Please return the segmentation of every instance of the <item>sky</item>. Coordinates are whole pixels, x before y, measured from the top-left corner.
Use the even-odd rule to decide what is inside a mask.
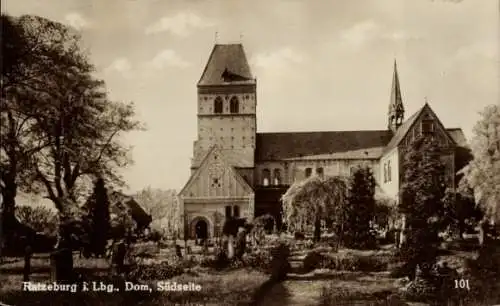
[[[499,26],[500,4],[495,0],[350,0],[339,1],[275,0],[243,1],[239,0],[1,0],[2,11],[12,15],[34,14],[70,25],[81,32],[83,46],[89,51],[98,76],[105,80],[110,98],[135,103],[138,119],[146,124],[148,130],[124,135],[123,142],[133,146],[132,153],[135,163],[123,171],[130,193],[148,186],[164,189],[181,189],[189,177],[193,143],[196,138],[196,86],[214,43],[243,43],[254,75],[257,79],[257,132],[352,130],[385,129],[386,125],[394,58],[397,60],[406,118],[423,106],[425,97],[447,128],[461,127],[469,140],[479,112],[488,104],[500,103]]]

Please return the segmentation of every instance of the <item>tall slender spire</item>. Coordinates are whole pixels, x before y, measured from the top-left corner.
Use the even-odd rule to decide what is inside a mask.
[[[396,59],[394,59],[394,67],[390,99],[388,115],[388,128],[393,131],[397,130],[398,127],[402,124],[404,117],[404,107],[402,99],[401,91],[398,72]]]

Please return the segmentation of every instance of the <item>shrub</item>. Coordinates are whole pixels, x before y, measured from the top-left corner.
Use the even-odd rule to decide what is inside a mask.
[[[215,255],[211,255],[205,256],[199,262],[200,266],[208,268],[212,268],[217,270],[221,270],[230,266],[231,262],[228,257],[226,252],[225,249],[221,248],[216,248],[215,251]]]
[[[381,255],[376,254],[370,255],[362,255],[345,252],[329,254],[322,254],[314,251],[309,253],[304,260],[304,268],[305,272],[309,272],[315,269],[321,268],[328,269],[346,271],[353,271],[374,272],[385,271],[387,268],[389,263],[392,259],[390,255],[383,254]]]
[[[499,250],[489,249],[484,249],[479,252],[479,256],[475,259],[467,259],[465,270],[461,278],[468,279],[472,290],[468,293],[469,299],[474,298],[476,299],[481,298],[486,303],[487,300],[490,304],[500,302],[500,254]]]
[[[128,279],[133,280],[140,280],[144,281],[153,280],[165,280],[184,273],[184,268],[182,264],[176,265],[169,265],[165,263],[164,264],[154,265],[139,265],[128,274]]]
[[[421,302],[425,302],[436,301],[437,289],[435,285],[429,280],[421,278],[417,278],[409,284],[406,290],[402,294],[404,298],[410,301]]]
[[[15,207],[15,214],[18,219],[21,223],[30,227],[38,232],[42,232],[49,236],[53,236],[56,231],[57,233],[58,217],[54,211],[42,206],[20,206]]]
[[[243,258],[243,262],[245,263],[245,266],[256,269],[263,272],[268,272],[271,268],[271,260],[272,260],[270,251],[265,249],[257,249],[257,250],[245,254]]]
[[[303,269],[306,273],[318,268],[320,268],[323,263],[325,259],[325,257],[318,252],[314,251],[313,251],[309,253],[308,253],[304,259],[303,262]]]
[[[150,241],[157,242],[161,241],[163,237],[163,233],[161,231],[157,230],[153,230],[147,235],[146,240]]]
[[[306,238],[305,237],[304,233],[300,232],[295,232],[294,235],[294,239],[298,240],[302,240]]]

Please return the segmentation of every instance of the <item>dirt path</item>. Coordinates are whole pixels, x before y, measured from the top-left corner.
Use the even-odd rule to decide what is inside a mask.
[[[394,290],[394,280],[389,278],[385,273],[367,273],[340,271],[328,273],[323,273],[317,270],[316,273],[311,273],[300,275],[290,275],[288,280],[273,286],[260,301],[259,305],[283,306],[287,305],[294,306],[302,305],[307,306],[320,305],[322,300],[322,296],[325,291],[330,296],[329,301],[333,305],[369,305],[376,301],[385,300],[387,295]]]
[[[310,281],[288,280],[274,286],[261,301],[258,305],[275,306],[284,306],[288,305],[293,306],[301,306],[318,305],[320,300],[320,296],[323,284],[324,286],[326,281]]]

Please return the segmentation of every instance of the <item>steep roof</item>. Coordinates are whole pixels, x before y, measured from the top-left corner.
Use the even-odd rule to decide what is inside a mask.
[[[328,154],[358,150],[363,150],[386,146],[390,139],[390,133],[386,130],[367,130],[365,131],[340,131],[318,132],[258,133],[256,140],[256,161],[279,160],[314,155]]]
[[[425,107],[422,107],[404,122],[398,129],[387,146],[384,151],[384,153],[388,152],[398,146],[413,125],[416,120],[423,111]]]
[[[235,179],[237,181],[241,184],[243,188],[249,192],[253,192],[253,188],[249,184],[239,173],[234,167],[229,164],[226,157],[223,152],[219,149],[217,145],[213,145],[208,151],[205,155],[201,162],[199,167],[196,170],[190,177],[184,186],[178,194],[178,196],[184,196],[184,193],[193,182],[202,174],[203,168],[207,163],[210,156],[215,152],[219,155],[219,159],[224,165],[231,173]]]
[[[130,211],[132,217],[139,227],[145,227],[149,225],[152,221],[152,217],[148,214],[146,212],[141,206],[133,197],[126,195],[119,191],[108,191],[108,196],[111,206],[111,210],[116,211],[123,209],[122,205],[125,205]]]
[[[384,154],[397,147],[404,138],[415,122],[420,116],[425,109],[426,109],[430,112],[435,116],[434,112],[430,107],[428,103],[425,103],[423,107],[416,112],[401,125],[385,149]],[[458,145],[462,143],[466,144],[465,136],[463,134],[462,130],[457,128],[451,129],[446,129],[443,127],[450,139]],[[440,125],[441,123],[438,118],[437,120]]]
[[[255,84],[255,80],[252,75],[242,44],[216,44],[213,49],[197,86],[223,85],[232,84]]]
[[[468,147],[467,139],[466,138],[461,128],[448,128],[450,129],[446,129],[446,130],[448,133],[453,139],[457,144],[458,146],[463,147]]]
[[[310,155],[305,156],[301,157],[297,157],[286,159],[287,160],[292,160],[296,161],[301,160],[305,161],[306,160],[348,160],[357,159],[355,160],[364,159],[378,159],[381,157],[385,147],[375,147],[373,148],[366,148],[357,150],[353,150],[341,152],[337,152],[328,154]]]

